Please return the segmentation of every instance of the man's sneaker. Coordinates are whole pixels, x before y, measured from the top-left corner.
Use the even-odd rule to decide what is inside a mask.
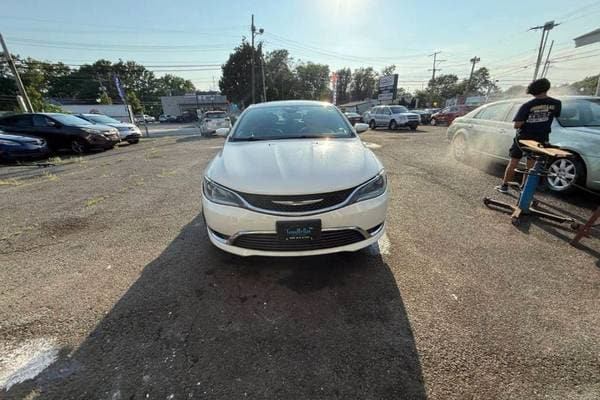
[[[503,184],[495,187],[495,189],[499,192],[504,194],[508,194],[509,192],[509,188],[508,184],[504,184],[506,183]]]

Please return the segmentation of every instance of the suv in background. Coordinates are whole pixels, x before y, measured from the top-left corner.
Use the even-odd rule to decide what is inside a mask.
[[[200,122],[200,130],[202,136],[209,135],[213,133],[218,129],[223,128],[231,128],[232,126],[230,119],[227,115],[225,111],[208,111],[204,113]]]
[[[430,125],[446,124],[449,125],[453,122],[455,118],[460,117],[465,115],[477,107],[473,106],[461,105],[456,105],[447,107],[433,114],[431,117]]]
[[[385,127],[389,129],[394,130],[400,127],[408,127],[413,131],[417,129],[420,121],[420,115],[409,111],[406,107],[397,105],[391,105],[387,106],[377,106],[372,108],[369,114],[369,120],[364,122],[369,123],[370,128],[374,130],[378,127]]]

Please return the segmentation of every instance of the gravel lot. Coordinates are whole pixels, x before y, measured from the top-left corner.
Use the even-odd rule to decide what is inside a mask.
[[[202,169],[222,146],[222,139],[191,136],[191,127],[164,131],[157,125],[152,138],[107,152],[72,159],[54,167],[0,167],[0,398],[101,399],[275,398],[450,399],[598,399],[600,391],[600,246],[597,237],[584,240],[581,250],[567,244],[573,233],[552,223],[533,220],[516,229],[507,215],[484,208],[481,198],[494,193],[503,166],[458,163],[450,157],[444,128],[425,127],[416,132],[366,132],[362,137],[387,167],[391,194],[387,236],[375,247],[357,254],[297,259],[235,258],[211,248],[202,221],[200,205]],[[599,202],[594,195],[579,193],[569,196],[540,195],[543,207],[584,219]]]

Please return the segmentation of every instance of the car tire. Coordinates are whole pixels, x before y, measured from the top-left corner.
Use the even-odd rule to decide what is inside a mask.
[[[452,141],[452,152],[453,156],[457,161],[464,162],[468,160],[469,158],[468,146],[466,138],[464,134],[460,133],[455,135]]]
[[[559,193],[568,193],[574,191],[577,184],[581,185],[585,185],[586,171],[585,166],[582,160],[578,158],[559,158],[551,163],[548,168],[549,174],[546,178],[546,185],[551,191]]]
[[[389,129],[391,130],[395,130],[399,127],[398,126],[395,120],[392,120],[389,124]]]
[[[434,126],[437,125],[436,119],[432,118],[430,121],[430,125]]]
[[[139,143],[139,139],[135,139],[133,140],[129,140],[128,143],[131,144],[135,144]]]
[[[79,154],[84,154],[88,152],[88,144],[82,140],[80,139],[73,139],[70,144],[70,148],[74,153]]]
[[[416,131],[418,126],[414,125],[411,125],[410,128],[411,131]]]
[[[369,128],[373,130],[376,130],[376,124],[375,120],[371,120],[369,124]]]

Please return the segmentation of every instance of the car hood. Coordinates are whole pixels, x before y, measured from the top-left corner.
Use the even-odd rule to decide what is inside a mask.
[[[105,125],[116,128],[121,131],[122,130],[129,130],[137,128],[137,126],[133,124],[127,123],[106,123]]]
[[[569,132],[573,132],[587,134],[593,134],[597,135],[600,134],[600,126],[592,127],[587,127],[584,126],[580,127],[562,127],[562,129],[564,129],[568,131]]]
[[[0,140],[4,140],[21,143],[27,143],[40,144],[44,142],[44,140],[40,138],[33,136],[21,135],[17,135],[4,133],[0,133]]]
[[[383,167],[373,153],[363,145],[360,139],[337,139],[325,140],[303,139],[250,142],[227,142],[222,150],[211,163],[205,173],[208,178],[224,186],[240,192],[257,194],[292,195],[323,193],[352,188],[374,177]]]
[[[396,113],[392,115],[394,115],[407,116],[405,117],[411,116],[415,116],[419,117],[419,114],[411,112],[405,112],[403,113]]]

